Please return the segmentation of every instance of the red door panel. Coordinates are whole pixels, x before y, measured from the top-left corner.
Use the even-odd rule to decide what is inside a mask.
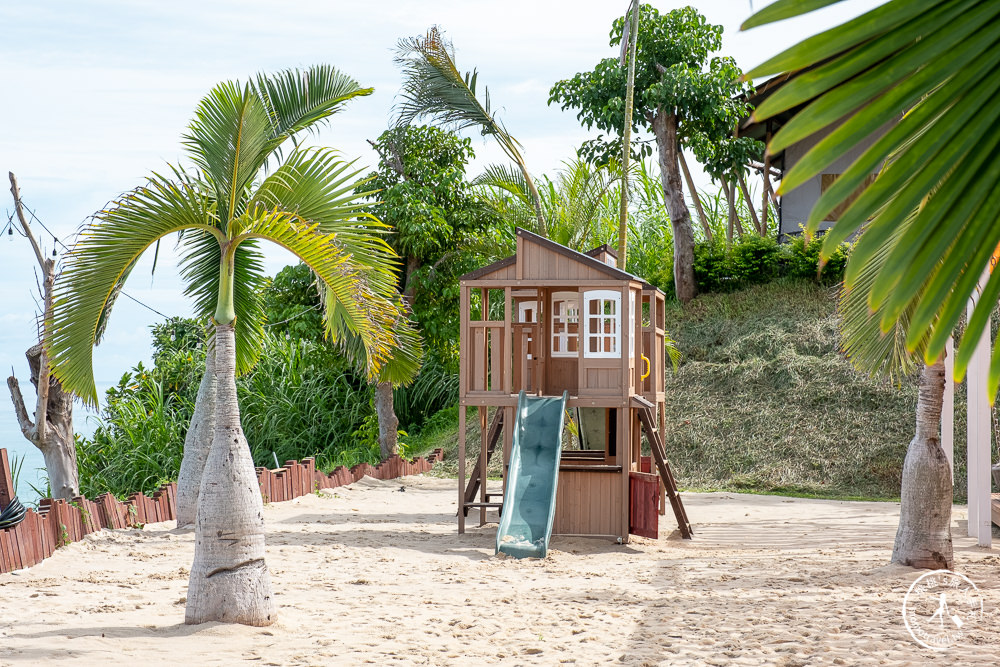
[[[658,520],[659,486],[658,477],[653,474],[638,472],[629,472],[630,493],[629,522],[629,530],[630,534],[656,539],[658,535]]]

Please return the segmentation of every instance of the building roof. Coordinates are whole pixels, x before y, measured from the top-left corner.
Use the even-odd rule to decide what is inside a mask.
[[[517,237],[545,248],[582,264],[595,271],[615,280],[635,281],[641,283],[645,291],[658,289],[639,277],[609,265],[591,256],[607,253],[617,258],[617,254],[605,244],[585,253],[578,252],[544,237],[519,227],[515,229]],[[496,271],[516,264],[516,254],[461,276],[459,280],[476,280]]]

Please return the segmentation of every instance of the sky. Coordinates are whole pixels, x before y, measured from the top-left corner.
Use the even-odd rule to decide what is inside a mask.
[[[523,143],[526,162],[534,174],[553,173],[591,134],[580,127],[573,112],[546,105],[552,83],[590,69],[602,58],[618,54],[607,38],[612,21],[627,10],[628,0],[507,0],[501,3],[478,0],[382,0],[366,3],[341,1],[179,0],[155,3],[106,0],[26,2],[0,0],[0,89],[5,91],[0,108],[0,169],[16,173],[24,203],[66,246],[89,216],[122,193],[141,184],[147,174],[184,161],[179,140],[199,100],[220,80],[244,79],[251,74],[328,62],[375,90],[373,95],[350,102],[312,142],[336,148],[366,167],[378,160],[367,143],[388,127],[401,76],[392,59],[397,41],[438,25],[455,44],[458,68],[478,70],[509,131]],[[740,33],[739,24],[767,1],[713,0],[696,3],[708,20],[724,26],[723,51],[746,70],[796,42],[872,7],[874,0],[850,0],[806,17]],[[35,341],[36,288],[33,256],[26,240],[16,235],[0,242],[0,369],[12,368],[26,386],[27,367],[22,353]],[[150,325],[164,318],[127,299],[118,300],[103,344],[95,352],[95,378],[100,382],[113,382],[137,362],[149,360]],[[151,255],[141,262],[126,285],[126,292],[165,315],[190,315],[169,251],[152,272]],[[473,137],[477,157],[469,172],[473,176],[486,164],[504,160],[500,150]],[[266,261],[271,274],[293,261],[285,251],[272,251]],[[0,204],[4,224],[13,210],[5,177]],[[63,248],[35,224],[48,254]],[[689,3],[652,1],[663,12]],[[709,183],[699,175],[699,187]]]

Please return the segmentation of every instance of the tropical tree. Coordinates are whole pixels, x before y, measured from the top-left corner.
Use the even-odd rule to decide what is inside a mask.
[[[182,272],[198,310],[211,312],[215,323],[213,379],[216,391],[212,443],[204,466],[198,498],[194,556],[187,599],[186,622],[223,621],[265,626],[275,620],[275,606],[264,556],[262,501],[250,452],[241,427],[235,380],[237,370],[251,367],[260,348],[260,306],[253,294],[260,273],[256,243],[268,240],[296,254],[316,275],[324,291],[324,323],[329,336],[348,330],[359,338],[367,356],[369,376],[376,377],[398,343],[398,330],[407,326],[407,317],[395,297],[394,255],[384,240],[384,226],[362,210],[356,172],[332,150],[294,147],[286,154],[281,150],[286,141],[326,120],[345,100],[372,92],[329,65],[258,76],[248,83],[219,83],[199,105],[183,141],[194,168],[172,167],[169,175],[155,174],[100,212],[80,236],[56,285],[50,347],[55,376],[90,404],[97,400],[91,356],[98,326],[132,267],[144,252],[168,235],[179,234]]]
[[[712,25],[691,6],[662,14],[649,4],[640,5],[636,58],[633,133],[645,128],[652,132],[657,146],[663,192],[673,230],[675,283],[678,298],[685,303],[695,296],[694,259],[694,236],[691,219],[684,197],[679,163],[682,148],[688,147],[713,172],[721,172],[758,151],[758,141],[732,138],[734,128],[749,110],[745,100],[750,85],[739,82],[741,72],[731,58],[709,56],[721,47],[722,26]],[[617,58],[603,59],[593,70],[556,83],[550,91],[549,103],[558,102],[563,109],[575,108],[583,125],[616,135],[625,123],[626,72]],[[622,154],[621,137],[606,141],[601,137],[585,144],[580,154],[601,163]],[[609,38],[612,46],[621,44],[625,18],[615,19]],[[641,152],[649,154],[649,145],[640,141]]]
[[[920,368],[915,434],[908,447],[902,471],[900,519],[891,562],[921,568],[951,568],[953,564],[953,547],[950,528],[953,487],[951,466],[941,445],[941,419],[945,382],[944,355],[931,364],[921,363],[925,338],[913,353],[905,346],[905,327],[913,313],[912,306],[903,312],[899,322],[884,335],[880,329],[881,312],[869,310],[867,296],[884,263],[916,216],[912,214],[882,245],[862,269],[853,288],[841,290],[838,309],[844,351],[855,366],[872,375],[881,375],[897,383]]]
[[[474,268],[467,260],[469,243],[493,220],[474,195],[466,176],[467,163],[474,155],[470,140],[432,126],[401,125],[387,130],[370,143],[381,157],[376,170],[371,175],[370,185],[378,190],[369,211],[393,229],[388,243],[406,261],[400,277],[400,289],[434,354],[446,360],[457,341],[458,304],[457,281],[462,272]],[[377,384],[375,404],[378,415],[380,447],[384,455],[397,452],[398,419],[395,413],[393,383],[382,381]],[[399,378],[409,384],[418,369],[413,367],[413,374]],[[449,325],[441,326],[442,320],[450,320]]]
[[[856,335],[859,347],[892,346],[894,356],[917,355],[924,361],[916,435],[906,457],[900,522],[893,559],[931,568],[951,560],[950,549],[938,557],[923,552],[943,543],[944,506],[951,502],[951,486],[942,451],[934,445],[939,421],[945,348],[1000,239],[1000,167],[993,155],[1000,137],[1000,81],[993,75],[1000,62],[1000,7],[993,3],[966,3],[950,0],[915,2],[894,0],[790,48],[749,72],[747,77],[785,73],[790,80],[754,113],[759,120],[801,105],[803,109],[774,136],[768,150],[775,153],[804,137],[823,131],[827,134],[784,176],[779,195],[801,185],[862,140],[890,122],[892,126],[852,163],[818,200],[806,225],[812,234],[826,214],[849,197],[873,171],[880,169],[879,176],[843,213],[824,239],[823,257],[828,257],[836,244],[863,228],[846,268],[844,284],[859,308],[875,314],[876,325]],[[962,379],[1000,293],[1000,274],[987,279],[977,307],[968,322],[955,358],[956,379]],[[808,3],[780,0],[747,20],[744,29],[798,15],[836,0]],[[994,350],[989,377],[990,393],[995,396],[1000,379],[1000,355]]]
[[[476,127],[485,135],[493,137],[506,155],[518,165],[534,205],[537,224],[536,231],[543,236],[547,235],[546,222],[537,190],[520,150],[522,146],[508,131],[491,106],[488,88],[483,87],[481,100],[477,95],[478,74],[476,70],[462,74],[454,62],[454,47],[435,26],[427,30],[426,35],[399,40],[396,61],[403,71],[404,79],[400,94],[401,100],[397,106],[397,125],[405,125],[423,118],[432,118],[455,130]]]

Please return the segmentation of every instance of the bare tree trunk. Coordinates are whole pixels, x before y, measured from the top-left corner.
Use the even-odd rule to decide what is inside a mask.
[[[375,404],[379,427],[379,438],[380,452],[382,460],[398,453],[398,433],[399,421],[394,411],[393,390],[392,384],[388,382],[379,382],[376,387]]]
[[[677,120],[674,114],[657,113],[652,120],[652,126],[657,142],[664,199],[672,225],[674,245],[674,268],[675,288],[678,300],[685,304],[693,299],[697,292],[694,276],[693,262],[694,258],[694,239],[690,214],[684,200],[677,154],[679,149],[677,139]]]
[[[713,234],[702,205],[701,200],[683,155],[683,151],[679,150],[677,153],[679,164],[682,170],[687,187],[695,205],[703,230],[706,236],[707,241],[711,243],[713,239]]]
[[[199,388],[193,413],[185,439],[183,456],[178,479],[176,509],[178,527],[185,527],[193,525],[196,519],[199,493],[206,460],[209,454],[214,436],[215,424],[215,406],[217,394],[214,339],[209,339],[206,352],[205,369]]]
[[[60,382],[51,376],[49,360],[45,348],[48,335],[47,322],[51,319],[55,273],[55,261],[44,256],[25,216],[15,175],[9,171],[10,190],[15,204],[15,211],[24,233],[29,241],[42,274],[42,287],[43,309],[38,343],[26,352],[32,382],[36,389],[35,418],[33,422],[29,414],[16,377],[12,375],[7,381],[20,429],[25,438],[41,451],[45,460],[51,496],[69,501],[80,494],[72,413],[73,394],[64,391]]]
[[[902,476],[900,519],[891,561],[916,568],[947,569],[953,566],[953,549],[950,529],[953,488],[951,469],[940,442],[940,423],[945,381],[944,357],[935,363],[922,369],[916,413],[916,430],[905,457]]]
[[[737,173],[737,180],[744,199],[747,205],[752,220],[757,232],[761,236],[765,236],[766,232],[762,227],[756,211],[755,206],[751,197],[742,173]]]
[[[73,393],[65,392],[60,382],[49,374],[48,381],[48,392],[44,419],[46,423],[43,442],[38,442],[36,425],[31,422],[16,377],[8,377],[8,384],[21,430],[25,437],[42,452],[44,459],[52,497],[69,501],[80,495],[73,422]],[[40,344],[30,347],[26,354],[32,383],[37,390],[42,359],[42,348]]]
[[[198,503],[195,538],[195,555],[190,574],[185,623],[194,624],[217,621],[259,626],[269,625],[277,619],[269,573],[265,561],[263,503],[250,450],[241,427],[235,380],[235,343],[234,326],[217,324],[215,339],[216,352],[215,369],[217,392],[214,437],[204,470]]]

